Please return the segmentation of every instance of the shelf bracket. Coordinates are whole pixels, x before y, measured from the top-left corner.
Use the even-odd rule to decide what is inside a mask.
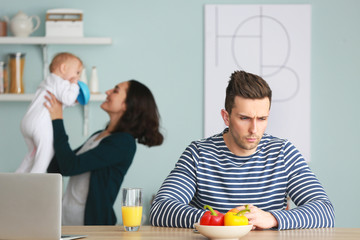
[[[89,127],[88,124],[89,120],[88,122],[89,117],[88,114],[89,116],[89,111],[88,107],[89,108],[88,104],[81,107],[83,107],[83,136],[87,137],[88,135],[88,131]]]
[[[43,63],[43,79],[46,79],[48,75],[49,71],[48,70],[48,48],[47,44],[41,44],[42,51]]]

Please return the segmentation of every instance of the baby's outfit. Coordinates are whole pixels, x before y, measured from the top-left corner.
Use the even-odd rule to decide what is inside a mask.
[[[39,86],[31,103],[26,113],[21,122],[21,131],[23,135],[29,151],[26,155],[23,161],[16,172],[21,173],[46,173],[48,165],[54,155],[52,122],[49,111],[44,105],[45,100],[45,95],[47,95],[47,91],[51,92],[63,104],[63,108],[75,105],[77,97],[79,93],[79,85],[63,79],[55,74],[51,73]]]

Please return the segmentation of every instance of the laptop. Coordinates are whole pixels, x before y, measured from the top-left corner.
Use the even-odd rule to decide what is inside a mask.
[[[29,239],[48,240],[73,239],[85,237],[84,235],[74,235],[63,237],[61,235],[62,180],[61,174],[19,173],[0,173],[0,239],[16,240],[21,239],[25,240]]]

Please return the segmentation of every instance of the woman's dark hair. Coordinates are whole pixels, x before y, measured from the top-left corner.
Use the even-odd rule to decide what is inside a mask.
[[[272,96],[272,92],[269,86],[265,80],[260,76],[243,71],[235,71],[231,76],[226,89],[225,107],[226,111],[230,114],[232,110],[234,103],[235,96],[239,96],[248,99],[259,99],[268,98],[271,105]]]
[[[114,130],[114,132],[127,132],[131,134],[140,143],[146,145],[150,147],[152,146],[161,145],[163,141],[163,135],[159,131],[159,125],[160,117],[155,100],[150,90],[146,86],[139,82],[135,80],[129,80],[129,86],[127,92],[127,96],[125,101],[126,105],[126,110]]]

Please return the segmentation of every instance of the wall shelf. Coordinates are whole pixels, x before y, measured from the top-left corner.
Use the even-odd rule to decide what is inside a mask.
[[[35,94],[0,94],[0,101],[4,101],[19,102],[23,102],[32,101],[33,97],[34,99]],[[106,95],[104,94],[91,94],[90,97],[90,102],[103,101],[106,99]]]
[[[0,37],[0,44],[23,44],[36,45],[40,45],[59,44],[57,45],[66,44],[73,44],[88,45],[86,44],[93,45],[107,45],[112,44],[112,39],[110,38],[94,37]]]
[[[48,74],[48,53],[47,51],[48,45],[108,45],[112,44],[112,39],[103,37],[0,37],[0,44],[7,44],[18,45],[22,44],[27,45],[37,45],[41,46],[42,50],[43,62],[43,75],[45,79]]]

